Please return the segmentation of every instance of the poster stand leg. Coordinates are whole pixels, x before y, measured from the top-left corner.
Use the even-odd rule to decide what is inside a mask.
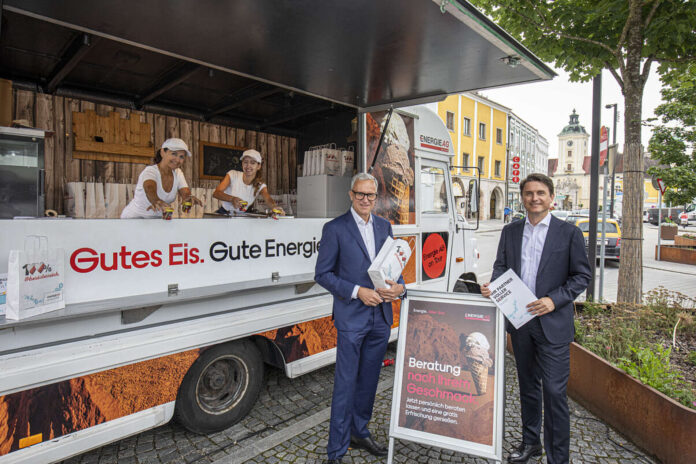
[[[387,464],[392,464],[394,449],[394,438],[390,436],[389,440],[388,451]]]

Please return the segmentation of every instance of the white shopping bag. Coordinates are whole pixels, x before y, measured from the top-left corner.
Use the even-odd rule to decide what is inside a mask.
[[[341,159],[341,171],[343,176],[353,176],[353,169],[354,165],[355,155],[354,151],[352,150],[344,150],[340,153],[342,154]]]
[[[8,266],[6,319],[18,320],[65,308],[64,291],[64,268],[65,254],[63,249],[57,248],[49,248],[47,236],[26,236],[24,250],[10,250]]]
[[[341,165],[342,155],[342,151],[335,149],[327,149],[325,157],[325,174],[333,176],[338,176],[342,175]]]
[[[90,219],[95,218],[96,214],[96,206],[95,183],[93,182],[85,182],[85,212],[84,217]]]
[[[100,182],[94,183],[95,205],[95,209],[94,218],[105,218],[106,216],[105,199],[104,184]]]
[[[7,280],[7,273],[0,273],[0,316],[3,316],[5,314],[6,302]]]
[[[66,186],[64,198],[64,209],[67,216],[75,218],[85,218],[85,182],[68,182]]]
[[[105,191],[104,195],[105,201],[105,217],[115,219],[119,218],[122,210],[125,205],[126,193],[124,184],[108,183],[105,186]],[[123,206],[121,206],[121,193],[122,191],[123,202]]]

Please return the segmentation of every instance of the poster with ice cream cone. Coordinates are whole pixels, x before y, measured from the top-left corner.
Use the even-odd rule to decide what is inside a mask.
[[[418,291],[410,291],[402,309],[397,357],[390,433],[392,437],[450,449],[472,455],[498,460],[502,459],[502,446],[504,358],[504,323],[494,304],[488,299],[473,295]]]
[[[406,224],[415,224],[415,198],[414,173],[415,165],[414,122],[413,118],[394,111],[387,126],[387,111],[367,113],[366,119],[367,165],[371,166],[382,132],[385,132],[382,144],[377,155],[378,159],[372,172],[378,182],[378,195],[373,213],[386,219],[395,225]]]

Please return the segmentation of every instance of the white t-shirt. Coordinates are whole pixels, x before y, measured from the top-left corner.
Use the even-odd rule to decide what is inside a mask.
[[[227,194],[238,198],[248,203],[247,208],[251,206],[257,196],[254,193],[254,186],[245,184],[243,181],[243,172],[235,170],[230,170],[227,174],[230,180],[228,187],[223,192]],[[222,201],[222,207],[228,211],[240,212],[235,208],[231,202]],[[258,195],[267,185],[262,183],[257,192]]]
[[[134,193],[134,197],[124,209],[121,214],[121,218],[161,218],[163,214],[159,211],[147,208],[152,206],[144,190],[143,185],[146,180],[151,180],[155,181],[157,188],[157,196],[163,201],[170,204],[176,200],[176,196],[179,190],[188,187],[183,173],[181,169],[177,169],[173,172],[174,176],[172,189],[168,192],[163,189],[161,175],[157,165],[150,165],[145,168],[140,175]]]

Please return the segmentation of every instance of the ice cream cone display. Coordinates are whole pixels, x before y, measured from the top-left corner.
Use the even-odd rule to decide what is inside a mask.
[[[412,202],[414,180],[413,139],[413,124],[412,119],[393,112],[388,125],[386,113],[369,114],[367,118],[368,161],[370,165],[377,149],[382,131],[384,135],[379,151],[377,163],[373,172],[378,181],[378,201],[375,213],[389,220],[394,224],[408,224],[414,222]]]
[[[482,395],[486,393],[487,389],[488,371],[492,364],[492,361],[489,354],[490,344],[484,335],[478,332],[473,332],[467,337],[465,345],[465,355],[467,362],[467,366],[470,372],[478,395]]]

